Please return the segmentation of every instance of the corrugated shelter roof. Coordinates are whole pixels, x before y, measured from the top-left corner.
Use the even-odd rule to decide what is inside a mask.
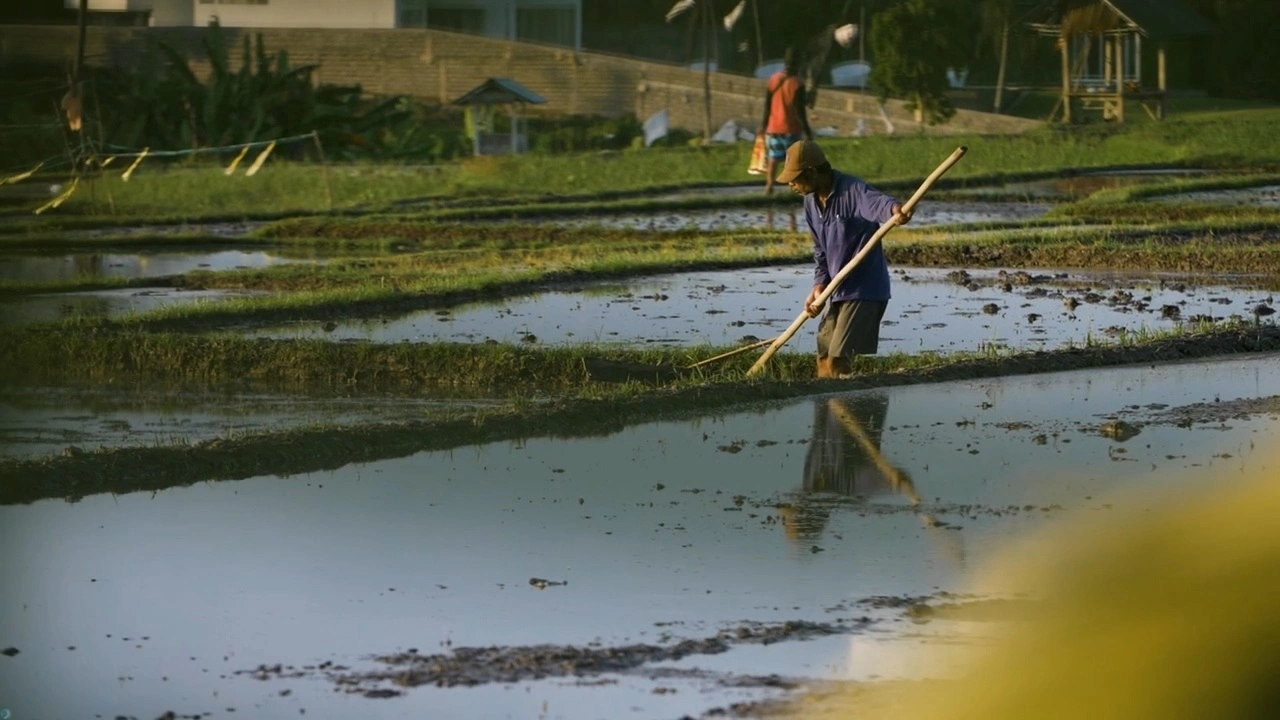
[[[508,78],[490,78],[452,103],[456,105],[484,105],[507,104],[513,103],[542,104],[546,102],[545,98],[530,90],[519,83]]]
[[[1211,34],[1214,29],[1212,25],[1181,0],[1044,0],[1022,16],[1029,27],[1045,34],[1060,34],[1065,22],[1069,34],[1084,33],[1099,33],[1124,27],[1136,30],[1144,36],[1155,39],[1175,39]]]

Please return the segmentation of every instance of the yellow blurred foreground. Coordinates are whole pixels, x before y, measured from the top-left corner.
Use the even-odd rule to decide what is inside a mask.
[[[1161,502],[1124,501],[1129,512],[1091,510],[1028,542],[978,576],[975,591],[982,593],[1026,592],[1036,599],[1029,614],[1020,610],[989,649],[975,654],[971,663],[948,669],[948,679],[849,683],[812,691],[783,709],[787,717],[834,719],[924,718],[946,720],[1038,719],[1215,719],[1280,717],[1280,480],[1274,459],[1248,478],[1221,469],[1199,468],[1201,490]],[[964,609],[946,616],[964,620]]]

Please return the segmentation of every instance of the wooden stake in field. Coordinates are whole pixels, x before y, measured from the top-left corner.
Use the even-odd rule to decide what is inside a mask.
[[[833,277],[824,290],[816,299],[814,305],[823,306],[840,284],[860,263],[891,229],[899,224],[896,215],[881,225],[872,237],[856,255]],[[927,177],[920,187],[902,207],[902,212],[909,215],[923,196],[939,178],[949,170],[967,151],[967,147],[961,146]],[[799,315],[787,330],[777,338],[748,371],[748,377],[757,374],[767,362],[799,329],[809,318],[807,310],[802,309]]]
[[[319,131],[313,130],[312,137],[320,159],[326,192],[327,206],[329,210],[333,210],[333,197],[327,162],[318,132]]]

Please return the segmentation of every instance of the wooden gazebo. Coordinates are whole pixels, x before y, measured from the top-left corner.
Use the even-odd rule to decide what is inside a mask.
[[[1040,35],[1055,38],[1061,55],[1062,81],[1061,97],[1050,119],[1071,123],[1083,110],[1101,110],[1104,119],[1124,122],[1126,100],[1138,100],[1153,119],[1162,119],[1166,112],[1167,79],[1166,64],[1168,42],[1212,33],[1212,26],[1180,0],[1047,0],[1024,16],[1028,28]],[[1143,41],[1156,44],[1156,86],[1144,84],[1142,76]]]
[[[520,111],[521,105],[540,104],[546,103],[546,99],[512,79],[499,77],[488,79],[452,103],[467,108],[467,134],[473,140],[474,155],[499,154],[517,154],[528,149],[527,124]],[[511,122],[509,138],[494,132],[494,111],[497,106],[507,106],[510,112]]]

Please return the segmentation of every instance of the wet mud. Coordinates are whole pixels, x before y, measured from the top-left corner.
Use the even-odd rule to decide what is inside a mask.
[[[510,684],[528,680],[565,677],[591,679],[602,675],[630,672],[651,664],[726,652],[736,645],[777,643],[857,631],[872,623],[868,618],[822,623],[799,620],[777,623],[742,623],[711,636],[659,645],[642,643],[608,647],[601,646],[545,645],[521,647],[459,647],[444,653],[420,654],[416,649],[374,657],[379,668],[358,672],[342,665],[303,666],[265,665],[235,673],[261,680],[303,678],[322,675],[343,692],[371,697],[390,697],[401,693],[403,689],[429,685],[439,687],[472,687],[496,683]]]
[[[792,232],[808,232],[803,208],[793,205],[779,208],[747,208],[646,213],[580,218],[547,218],[539,222],[570,227],[600,227],[662,232],[689,229],[708,231],[727,231],[758,230]],[[1052,206],[1042,202],[1011,203],[982,201],[956,202],[935,200],[921,205],[912,220],[911,227],[977,222],[1010,221],[1038,218],[1048,213]]]

